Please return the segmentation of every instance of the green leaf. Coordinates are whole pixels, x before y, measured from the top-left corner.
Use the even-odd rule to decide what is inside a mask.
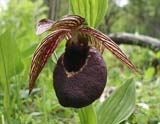
[[[145,80],[149,80],[153,78],[151,77],[153,77],[155,72],[155,68],[154,67],[150,67],[145,71],[144,78]]]
[[[14,40],[14,34],[13,34],[9,31],[5,31],[4,33],[0,34],[0,61],[1,59],[0,64],[0,81],[2,78],[2,81],[5,77],[9,78],[14,75],[18,74],[22,71],[23,67],[23,65],[21,61],[20,53],[15,41],[14,42],[15,38]]]
[[[88,106],[80,109],[79,108],[78,113],[80,118],[81,124],[97,124],[97,120],[95,111],[92,105],[92,104]]]
[[[29,48],[25,49],[22,53],[22,58],[25,58],[31,56],[35,50],[38,45],[38,43],[36,43],[32,44]]]
[[[133,112],[135,107],[135,98],[136,100],[135,91],[135,84],[132,79],[131,79],[127,81],[122,85],[115,91],[112,93],[110,97],[106,99],[106,100],[100,107],[97,113],[98,117],[98,124],[118,124],[123,121],[127,119]]]
[[[70,0],[70,13],[73,14],[77,14],[85,18],[89,26],[96,27],[100,24],[103,19],[105,15],[107,10],[107,6],[108,0]]]
[[[14,41],[14,33],[11,37],[11,32],[9,31],[4,31],[4,32],[0,34],[0,66],[0,82],[2,82],[2,86],[4,90],[4,97],[3,101],[4,109],[7,117],[8,116],[11,114],[10,95],[10,85],[9,81],[10,77],[17,74],[21,72],[23,68],[22,62],[20,60],[19,52],[17,47]]]
[[[108,0],[97,0],[99,1],[98,4],[98,9],[97,18],[95,23],[95,27],[97,27],[100,23],[104,17],[106,13],[108,6]]]

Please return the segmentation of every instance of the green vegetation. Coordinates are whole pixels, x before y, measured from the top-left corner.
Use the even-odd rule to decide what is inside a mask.
[[[28,97],[28,81],[30,64],[33,53],[39,42],[45,35],[39,36],[35,36],[35,26],[39,19],[50,17],[52,17],[46,13],[52,9],[47,6],[46,1],[38,0],[10,0],[7,4],[7,9],[0,9],[0,87],[0,124],[69,124],[87,124],[93,124],[92,121],[95,122],[96,116],[98,124],[107,124],[106,122],[137,124],[156,124],[160,123],[160,50],[152,51],[148,48],[143,48],[139,46],[127,45],[119,45],[128,56],[131,61],[143,72],[143,75],[136,74],[129,69],[106,50],[103,55],[108,67],[108,79],[106,87],[112,86],[119,87],[103,104],[99,99],[92,105],[79,110],[71,108],[64,108],[59,104],[54,91],[52,81],[52,75],[56,60],[54,54],[50,59],[41,73],[33,90],[32,94]],[[99,30],[107,34],[117,32],[123,32],[138,33],[159,38],[160,28],[160,7],[159,9],[160,2],[156,0],[150,0],[146,1],[142,0],[129,0],[129,2],[126,6],[122,7],[117,6],[113,0],[109,0],[108,4],[108,9],[105,17],[103,20],[103,14],[97,20],[96,17],[90,18],[96,13],[100,16],[98,13],[104,13],[107,10],[98,10],[102,12],[95,11],[91,12],[85,11],[87,13],[79,12],[82,10],[77,10],[78,12],[73,12],[77,6],[72,6],[72,13],[78,13],[85,16],[89,25],[96,27],[98,26]],[[59,0],[58,7],[55,16],[57,18],[69,13],[67,11],[69,1],[63,0]],[[64,50],[65,41],[61,43],[56,50],[58,58]],[[127,99],[129,98],[134,97],[134,90],[136,84],[136,105],[134,108],[135,99]],[[117,107],[113,106],[121,100],[124,106],[115,108]],[[115,113],[116,110],[120,112],[128,110],[127,114],[123,113],[119,115]],[[84,3],[80,3],[81,7],[83,8]],[[88,4],[92,9],[93,4]],[[98,9],[98,4],[96,4],[96,0],[94,0]],[[119,96],[115,95],[116,91]],[[110,110],[110,114],[106,112]],[[73,5],[76,4],[74,0]],[[104,8],[107,7],[105,3]],[[90,0],[85,0],[89,2]],[[102,117],[98,115],[103,115]]]

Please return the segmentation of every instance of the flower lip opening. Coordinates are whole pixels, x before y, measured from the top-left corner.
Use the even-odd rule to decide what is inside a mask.
[[[70,73],[71,72],[77,72],[81,70],[81,69],[85,64],[87,60],[89,48],[88,43],[86,42],[79,41],[78,43],[74,43],[74,42],[71,43],[66,45],[65,54],[64,52],[63,62],[65,70]]]

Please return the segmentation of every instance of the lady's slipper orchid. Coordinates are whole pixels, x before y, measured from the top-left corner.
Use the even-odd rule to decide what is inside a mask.
[[[66,46],[65,51],[59,58],[53,73],[53,79],[55,91],[59,101],[62,106],[69,107],[74,107],[78,108],[86,106],[90,104],[98,98],[99,98],[104,89],[106,83],[107,77],[107,72],[106,65],[101,55],[105,47],[114,55],[120,60],[129,66],[133,71],[138,72],[136,68],[127,57],[121,50],[116,43],[112,41],[109,37],[97,30],[85,25],[85,19],[77,15],[68,15],[55,22],[47,19],[40,20],[37,26],[37,30],[36,34],[38,35],[46,31],[51,31],[51,33],[43,39],[39,45],[34,53],[32,60],[30,71],[29,84],[29,94],[32,90],[38,76],[45,64],[48,59],[54,51],[62,39],[66,38]]]

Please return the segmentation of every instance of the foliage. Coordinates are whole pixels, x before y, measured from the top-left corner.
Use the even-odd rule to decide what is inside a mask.
[[[87,21],[88,25],[93,27],[97,27],[103,19],[105,15],[107,8],[108,4],[108,0],[98,0],[100,1],[92,0],[70,0],[70,8],[71,13],[81,15],[79,16],[85,17],[85,18]]]
[[[102,104],[99,108],[97,114],[99,115],[98,118],[98,123],[101,124],[118,124],[123,121],[125,120],[133,113],[135,105],[135,84],[133,80],[131,79],[129,79],[114,92],[112,94],[107,100],[102,103]]]
[[[33,26],[34,27],[36,20],[42,17],[44,17],[43,12],[46,8],[42,8],[40,11],[38,7],[42,5],[42,1],[36,2],[34,3],[30,1],[24,0],[23,1],[15,0],[13,1],[9,1],[8,5],[6,10],[2,10],[2,14],[0,16],[1,24],[0,22],[1,27],[0,38],[1,36],[0,43],[0,57],[2,61],[0,61],[0,76],[1,92],[0,103],[2,107],[0,109],[1,113],[1,117],[4,117],[4,123],[11,123],[12,121],[16,123],[19,123],[22,117],[18,116],[23,110],[23,103],[21,95],[24,95],[20,93],[23,93],[26,88],[26,84],[28,77],[28,71],[30,60],[30,59],[32,52],[30,51],[29,50],[30,54],[26,52],[27,48],[31,50],[30,47],[34,42],[33,41],[39,40],[35,37],[34,30]],[[40,13],[36,14],[36,12],[38,9]],[[18,111],[18,113],[15,112]]]
[[[108,31],[107,32],[107,33],[114,32],[122,32],[124,31],[133,33],[137,32],[138,33],[147,35],[160,38],[158,34],[160,30],[159,20],[160,16],[160,11],[159,4],[160,6],[160,1],[154,0],[129,0],[128,4],[122,7],[118,6],[115,1],[116,0],[110,0],[109,3],[109,9],[105,20],[106,26],[104,30]]]

